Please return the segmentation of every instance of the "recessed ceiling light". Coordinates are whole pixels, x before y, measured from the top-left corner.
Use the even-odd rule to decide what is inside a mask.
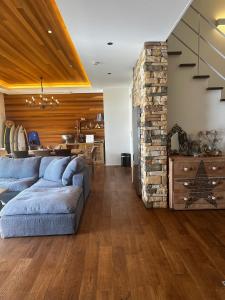
[[[102,63],[99,61],[93,61],[93,65],[96,66],[100,65]]]
[[[107,45],[112,46],[113,44],[113,42],[108,42]]]
[[[49,29],[48,32],[50,34],[52,34],[52,30]]]

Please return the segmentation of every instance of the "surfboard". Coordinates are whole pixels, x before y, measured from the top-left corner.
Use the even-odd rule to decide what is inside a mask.
[[[10,144],[10,134],[11,128],[6,127],[5,130],[5,148],[8,154],[11,153]]]
[[[25,151],[27,150],[26,141],[26,137],[25,135],[23,126],[22,125],[19,127],[18,134],[18,151]]]
[[[11,128],[14,124],[15,125],[14,121],[8,120],[5,121],[5,125],[7,128]]]
[[[11,128],[10,133],[10,148],[12,154],[14,151],[14,138],[15,130],[16,128],[14,124]]]
[[[25,140],[26,146],[26,150],[29,150],[29,144],[27,132],[25,128],[24,129]]]
[[[7,127],[5,125],[4,129],[3,138],[3,146],[6,150],[6,131]]]
[[[5,122],[5,126],[4,141],[4,146],[7,152],[7,153],[11,153],[10,142],[10,133],[11,129],[13,126],[13,125],[15,126],[14,122],[9,120],[6,120]]]
[[[3,124],[2,129],[1,142],[1,147],[5,148],[3,147],[5,147],[4,142],[5,128],[5,124]]]
[[[18,125],[15,130],[14,135],[14,151],[18,151],[18,133],[20,125]]]

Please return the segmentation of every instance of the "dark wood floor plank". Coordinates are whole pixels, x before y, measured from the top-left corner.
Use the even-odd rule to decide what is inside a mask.
[[[92,192],[84,212],[77,235],[52,237],[35,237],[0,240],[0,299],[21,300],[59,299],[92,300],[165,300],[169,299],[174,300],[220,300],[225,299],[225,288],[221,285],[225,277],[225,211],[190,211],[186,212],[163,209],[148,210],[136,195],[131,182],[130,168],[110,167],[96,167],[92,188]]]

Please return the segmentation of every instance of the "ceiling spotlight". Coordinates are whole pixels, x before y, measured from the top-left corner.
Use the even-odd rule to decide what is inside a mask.
[[[52,30],[49,29],[48,32],[50,34],[52,34]]]
[[[108,42],[107,45],[112,46],[113,44],[113,42]]]
[[[216,20],[216,25],[220,30],[225,29],[225,18],[221,18]]]

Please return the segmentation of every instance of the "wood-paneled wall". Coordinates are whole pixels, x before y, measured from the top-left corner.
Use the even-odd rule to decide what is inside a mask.
[[[38,131],[41,141],[44,146],[54,145],[62,143],[61,136],[63,134],[75,133],[75,127],[76,121],[83,117],[87,119],[96,119],[96,115],[103,112],[103,93],[81,93],[79,94],[66,94],[54,95],[60,102],[60,106],[51,110],[43,110],[30,108],[25,105],[25,99],[33,95],[4,95],[6,114],[6,118],[13,121],[17,124],[21,124],[26,128],[27,132],[32,131]],[[102,130],[99,134],[100,134],[102,138]]]

